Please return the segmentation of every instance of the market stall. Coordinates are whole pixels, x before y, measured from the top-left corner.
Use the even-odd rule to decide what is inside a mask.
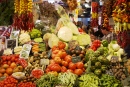
[[[130,86],[130,60],[125,49],[124,50],[125,46],[129,44],[127,43],[123,44],[121,40],[118,39],[117,41],[112,39],[110,42],[106,40],[102,40],[98,38],[92,41],[89,33],[84,32],[84,30],[80,31],[77,26],[79,10],[85,10],[79,6],[87,2],[82,0],[78,2],[75,0],[65,0],[55,3],[51,3],[47,1],[17,0],[12,0],[14,5],[10,3],[14,10],[8,9],[10,12],[12,21],[6,20],[5,19],[4,23],[0,20],[0,37],[0,87],[121,87]],[[95,1],[91,1],[91,10],[92,8],[91,17],[91,26],[93,29],[98,27],[98,20],[99,14],[98,9],[102,8],[101,12],[102,12],[101,18],[102,17],[101,23],[103,28],[110,28],[109,22],[109,18],[113,17],[115,25],[114,29],[110,31],[117,34],[119,39],[124,36],[118,34],[129,31],[129,16],[129,12],[130,2],[126,0],[113,0],[115,1],[110,0],[109,2],[104,2],[104,6],[99,6],[99,3]],[[2,0],[0,3],[0,12],[4,10],[1,7],[8,5],[10,1],[6,0],[6,1]],[[69,14],[71,13],[73,16],[72,20],[70,20]],[[121,9],[125,13],[120,13]],[[125,15],[125,19],[121,18]],[[113,5],[114,2],[116,2],[116,4]],[[107,5],[111,5],[108,8]],[[111,8],[112,4],[113,6],[115,7]],[[0,13],[0,18],[2,16]]]

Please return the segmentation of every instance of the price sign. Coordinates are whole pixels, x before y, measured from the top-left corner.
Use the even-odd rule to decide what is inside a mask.
[[[72,62],[75,63],[80,62],[81,61],[81,57],[79,56],[74,56],[76,57],[72,57]]]
[[[15,49],[13,48],[17,46],[17,42],[16,39],[7,39],[6,43],[7,41],[6,48],[10,48],[13,49]]]
[[[117,56],[113,56],[112,55],[111,60],[119,61],[119,57]]]
[[[33,0],[33,3],[42,3],[44,1],[42,0]]]
[[[49,59],[41,59],[40,61],[40,65],[49,65]]]

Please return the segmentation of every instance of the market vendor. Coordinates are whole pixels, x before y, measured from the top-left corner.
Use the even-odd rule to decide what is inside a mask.
[[[103,35],[102,40],[106,40],[110,43],[112,40],[116,40],[117,38],[116,34],[112,32],[111,32],[109,28],[101,27],[101,31]]]

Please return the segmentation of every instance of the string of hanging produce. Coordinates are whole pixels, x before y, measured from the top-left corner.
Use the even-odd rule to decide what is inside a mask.
[[[15,15],[14,13],[13,23],[13,27],[16,29],[28,31],[32,30],[33,26],[34,28],[33,18],[32,7],[33,9],[33,4],[32,0],[15,0],[14,4],[15,8],[15,13],[14,11]]]
[[[128,0],[117,0],[115,4],[114,3],[115,9],[114,8],[113,12],[112,16],[115,23],[115,27],[114,28],[116,32],[119,32],[126,31],[130,30],[130,1]]]
[[[98,25],[98,3],[96,2],[92,2],[92,8],[91,21],[91,26],[93,27],[97,27]]]
[[[130,44],[129,33],[130,35],[130,1],[128,0],[116,0],[116,2],[113,6],[113,8],[115,8],[113,11],[112,15],[115,25],[114,29],[117,34],[117,40],[119,45],[123,48],[124,48],[128,45]]]

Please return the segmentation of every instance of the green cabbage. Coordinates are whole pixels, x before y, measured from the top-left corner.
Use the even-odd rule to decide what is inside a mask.
[[[80,34],[82,35],[78,35],[77,40],[79,43],[79,45],[89,45],[91,42],[90,36],[87,34]]]

